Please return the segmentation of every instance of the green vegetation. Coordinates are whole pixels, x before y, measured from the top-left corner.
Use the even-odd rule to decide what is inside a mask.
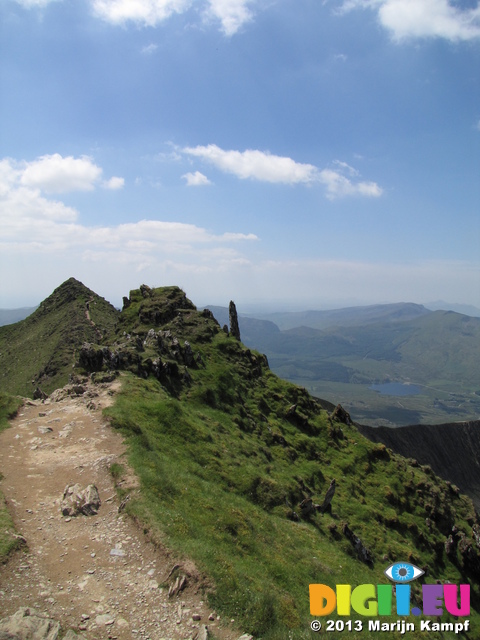
[[[2,492],[0,490],[0,564],[4,562],[9,554],[15,549],[19,547],[19,540],[12,536],[15,530],[13,522],[7,508]],[[22,404],[22,400],[4,393],[0,392],[0,433],[8,427],[8,420],[14,417]],[[0,472],[0,480],[3,478]]]
[[[314,395],[345,406],[356,421],[374,426],[384,424],[395,426],[410,424],[433,424],[476,419],[480,414],[480,377],[478,365],[480,358],[480,319],[452,312],[411,309],[412,305],[387,305],[393,315],[386,320],[380,321],[385,309],[373,306],[370,316],[360,313],[357,320],[353,310],[345,316],[337,312],[307,312],[303,314],[286,314],[289,322],[312,323],[280,331],[274,323],[240,317],[240,327],[242,338],[245,343],[266,353],[273,371],[283,378],[303,386]],[[369,388],[373,384],[381,384],[392,381],[413,383],[420,386],[420,394],[401,397],[382,395]],[[344,326],[326,326],[321,330],[314,327],[333,321],[351,323]],[[327,314],[319,319],[317,313]]]
[[[126,509],[172,548],[190,557],[214,580],[215,588],[209,595],[212,606],[239,622],[248,631],[263,639],[310,638],[308,584],[313,583],[340,584],[385,583],[384,570],[393,561],[409,561],[427,570],[426,581],[472,582],[472,634],[479,633],[479,608],[478,565],[458,550],[453,560],[446,556],[444,544],[454,524],[470,541],[476,517],[471,501],[432,473],[431,468],[419,466],[362,437],[354,426],[334,421],[305,390],[279,379],[268,369],[265,359],[223,332],[207,312],[198,312],[179,289],[173,287],[130,293],[130,306],[122,314],[110,355],[120,354],[129,372],[114,406],[107,410],[113,425],[124,433],[129,447],[129,461],[141,479],[141,492],[127,503]],[[294,520],[300,503],[311,490],[315,502],[321,502],[332,478],[338,481],[331,512]],[[358,536],[373,556],[373,564],[364,564],[343,532],[345,524]],[[419,580],[411,586],[416,599],[421,589]],[[429,633],[428,638],[449,638],[449,634]],[[468,548],[480,559],[472,543]],[[361,638],[375,637],[364,631]]]
[[[140,478],[141,490],[133,490],[125,507],[153,537],[194,560],[212,586],[205,595],[223,617],[233,617],[242,628],[265,640],[316,638],[310,630],[308,586],[312,583],[339,584],[385,583],[384,569],[394,562],[411,562],[427,572],[412,584],[414,604],[418,602],[422,580],[472,584],[471,638],[480,636],[480,530],[472,502],[450,483],[442,481],[430,469],[365,439],[347,419],[330,416],[305,389],[279,379],[269,368],[265,357],[223,332],[209,311],[199,312],[178,287],[154,289],[144,286],[132,292],[121,315],[72,278],[61,286],[26,321],[0,330],[0,360],[4,369],[2,389],[31,390],[31,378],[47,391],[66,380],[73,366],[99,380],[111,379],[122,369],[124,384],[113,406],[107,410],[113,426],[124,434],[128,447],[128,461]],[[324,513],[303,514],[299,503],[310,496],[320,505],[333,477],[338,485],[330,508]],[[361,359],[381,364],[383,351],[393,354],[391,360],[401,364],[405,340],[390,346],[385,334],[374,357]],[[321,353],[310,330],[303,330],[303,349],[310,343],[312,357]],[[109,471],[119,487],[126,470],[117,463]],[[457,546],[447,554],[444,546],[455,525]],[[453,633],[425,633],[430,640],[454,638]],[[10,521],[1,522],[6,541],[11,546]],[[352,632],[348,637],[375,638],[367,629],[359,636]],[[356,548],[352,545],[350,531],[362,541]],[[400,633],[392,631],[388,638],[401,638]],[[331,343],[346,346],[338,336]],[[122,499],[129,489],[120,487]],[[9,518],[5,508],[0,517]]]
[[[0,433],[6,428],[8,427],[8,420],[16,416],[18,410],[22,405],[22,399],[18,397],[15,397],[3,392],[0,392]]]
[[[83,342],[101,342],[105,334],[113,329],[119,313],[108,303],[72,277],[59,287],[26,319],[15,324],[0,327],[0,390],[15,394],[31,397],[37,385],[47,394],[67,383],[76,358],[76,351]],[[89,307],[90,321],[86,317],[87,303]]]

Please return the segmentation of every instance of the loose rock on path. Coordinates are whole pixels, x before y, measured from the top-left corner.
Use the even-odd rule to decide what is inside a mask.
[[[45,401],[27,401],[9,428],[0,435],[0,470],[4,477],[0,486],[5,496],[18,532],[28,542],[25,550],[14,553],[5,565],[0,566],[0,618],[10,617],[22,607],[29,607],[62,624],[60,638],[71,628],[89,640],[116,639],[171,640],[207,637],[205,625],[220,639],[233,640],[242,634],[222,625],[217,615],[209,609],[200,590],[201,578],[192,563],[181,561],[152,543],[123,512],[119,513],[119,505],[109,467],[114,461],[126,466],[125,449],[121,435],[115,432],[102,416],[101,409],[110,404],[120,382],[58,390]],[[98,489],[101,503],[97,515],[66,517],[61,513],[61,502],[66,486],[78,483],[83,489],[92,484]],[[169,585],[179,575],[186,575],[186,588],[169,598]],[[136,483],[131,473],[130,484]],[[180,566],[169,576],[176,564]]]

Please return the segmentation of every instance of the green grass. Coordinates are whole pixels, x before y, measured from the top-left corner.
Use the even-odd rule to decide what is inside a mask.
[[[211,325],[211,321],[189,307],[161,326],[176,334],[181,345],[187,338],[195,353],[200,353],[202,364],[190,369],[190,383],[162,384],[153,378],[143,379],[129,373],[114,406],[106,410],[114,426],[122,431],[128,443],[129,461],[141,479],[141,495],[127,503],[127,510],[178,553],[190,556],[213,581],[215,588],[208,596],[213,607],[238,621],[246,631],[266,640],[311,638],[308,593],[309,583],[341,584],[385,583],[384,570],[392,561],[409,561],[428,570],[428,582],[437,580],[459,583],[469,578],[468,570],[460,556],[450,563],[444,552],[444,541],[454,523],[469,536],[476,516],[470,499],[457,494],[427,468],[409,465],[408,461],[363,438],[354,427],[334,422],[304,390],[279,379],[267,369],[261,357]],[[332,477],[337,479],[338,488],[332,503],[332,512],[296,522],[289,518],[305,495],[305,484],[312,489],[314,500],[320,503]],[[375,556],[372,568],[361,562],[341,530],[346,523]],[[479,586],[472,580],[473,627],[478,631]],[[149,329],[144,323],[138,324],[140,299],[128,311],[140,335]],[[296,416],[287,418],[287,409],[296,403]],[[430,529],[426,523],[426,512],[436,522]],[[428,638],[450,637],[432,632]],[[376,637],[365,630],[361,638]],[[153,357],[148,348],[142,357]]]
[[[4,562],[10,553],[14,550],[19,547],[19,543],[17,539],[13,538],[12,534],[15,530],[13,522],[7,508],[4,497],[0,490],[0,564]],[[7,394],[0,392],[0,433],[9,426],[8,420],[14,417],[22,404],[22,399],[10,396]],[[0,472],[0,480],[2,480],[2,475]]]
[[[308,436],[284,425],[281,431],[291,443],[290,448],[271,444],[268,429],[242,430],[235,422],[236,416],[203,405],[171,398],[154,380],[129,379],[115,406],[108,411],[114,425],[127,436],[130,462],[141,478],[142,498],[129,502],[128,510],[183,555],[190,556],[213,579],[217,589],[210,596],[212,606],[241,622],[246,630],[262,638],[284,638],[287,628],[294,638],[309,637],[308,584],[318,582],[355,584],[384,582],[383,571],[391,561],[411,559],[416,565],[430,567],[430,578],[461,582],[461,570],[446,560],[441,550],[452,519],[467,531],[474,515],[469,499],[450,496],[448,487],[435,479],[437,518],[443,531],[428,532],[425,522],[425,506],[417,496],[418,487],[428,485],[433,493],[432,478],[421,469],[411,469],[406,462],[363,440],[353,429],[343,426],[344,439],[330,442],[327,416],[319,415],[311,428],[319,433]],[[340,480],[331,513],[298,522],[291,521],[285,499],[295,506],[301,497],[298,477],[313,487],[319,499],[333,476]],[[376,556],[373,569],[360,562],[340,529],[345,521]],[[275,380],[268,381],[274,389],[279,390]],[[267,449],[270,460],[260,450]]]
[[[9,426],[8,421],[16,416],[19,409],[23,404],[23,400],[19,397],[15,397],[3,392],[0,392],[0,433]]]
[[[47,394],[66,384],[73,369],[77,351],[84,341],[91,342],[100,342],[105,333],[113,330],[118,314],[114,307],[79,282],[71,278],[59,287],[26,319],[15,324],[0,327],[0,391],[31,397],[37,385]],[[91,320],[96,324],[95,328],[87,319],[85,314],[86,304],[89,300]]]

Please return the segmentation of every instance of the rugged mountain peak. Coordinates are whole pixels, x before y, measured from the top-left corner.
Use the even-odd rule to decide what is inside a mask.
[[[40,303],[38,311],[41,314],[45,313],[72,302],[77,301],[85,303],[91,299],[101,298],[98,295],[87,287],[81,282],[72,277],[71,277],[54,290],[50,296]]]
[[[43,392],[48,393],[66,384],[75,362],[77,349],[86,341],[96,343],[102,342],[105,336],[113,331],[119,313],[111,304],[74,278],[70,278],[53,291],[28,318],[18,323],[0,328],[0,389],[14,394],[32,396],[38,386]]]

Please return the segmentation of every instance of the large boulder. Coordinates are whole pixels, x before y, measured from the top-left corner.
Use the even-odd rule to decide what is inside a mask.
[[[15,614],[0,621],[0,640],[58,640],[60,629],[60,624],[34,609],[26,607],[22,607]]]
[[[90,484],[83,490],[79,484],[71,484],[66,486],[62,499],[61,506],[62,515],[73,517],[77,516],[81,514],[89,516],[97,513],[101,503],[97,488],[94,484]]]

